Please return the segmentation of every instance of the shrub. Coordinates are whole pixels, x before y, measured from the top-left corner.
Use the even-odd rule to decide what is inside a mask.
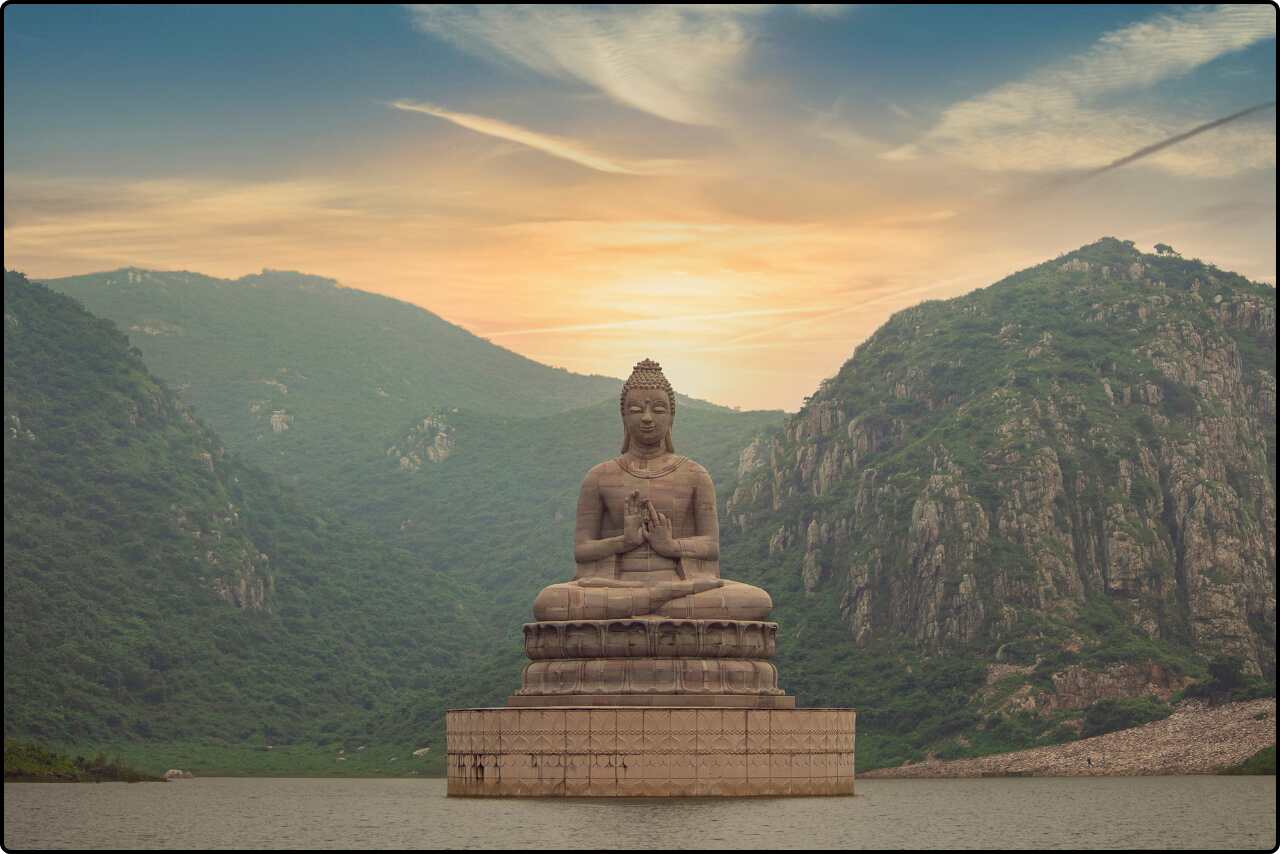
[[[1228,775],[1276,775],[1276,747],[1273,745],[1261,750],[1239,765],[1220,772]]]
[[[1172,712],[1172,706],[1147,695],[1139,698],[1112,699],[1100,700],[1091,705],[1085,712],[1081,736],[1086,738],[1114,731],[1133,727],[1168,717]]]
[[[1218,655],[1211,660],[1209,667],[1209,680],[1189,686],[1184,693],[1186,697],[1207,699],[1212,704],[1240,701],[1275,695],[1275,686],[1262,679],[1244,673],[1244,660],[1236,656]]]

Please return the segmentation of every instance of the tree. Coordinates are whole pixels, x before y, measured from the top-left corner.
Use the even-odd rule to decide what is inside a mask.
[[[1232,692],[1243,685],[1244,681],[1243,677],[1244,661],[1237,656],[1219,655],[1210,660],[1209,673],[1211,677],[1211,684],[1216,691],[1229,698]]]
[[[1263,696],[1266,692],[1266,686],[1259,680],[1251,679],[1245,672],[1245,661],[1237,656],[1220,654],[1214,656],[1209,664],[1209,680],[1190,686],[1185,693],[1187,697],[1201,697],[1209,700],[1211,704],[1225,703],[1248,698],[1252,696]]]
[[[1162,243],[1156,243],[1153,250],[1159,255],[1180,256],[1180,254],[1169,245]]]

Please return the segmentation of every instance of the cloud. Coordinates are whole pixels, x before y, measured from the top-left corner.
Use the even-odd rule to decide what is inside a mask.
[[[809,131],[818,138],[833,143],[839,148],[854,152],[865,152],[883,149],[883,144],[874,141],[857,130],[845,117],[846,110],[845,99],[839,96],[827,110],[805,108],[814,117],[809,125]]]
[[[918,213],[888,216],[869,221],[867,225],[886,228],[903,228],[927,226],[931,226],[951,220],[957,216],[957,211],[950,209],[944,209]]]
[[[188,241],[232,252],[275,244],[302,235],[322,241],[351,230],[376,204],[370,195],[330,181],[281,181],[250,183],[173,179],[133,181],[79,181],[6,176],[4,230],[6,259],[91,259],[98,265],[141,264],[163,267],[184,266],[179,245]]]
[[[631,160],[612,157],[594,152],[585,144],[569,138],[535,131],[492,118],[453,111],[436,105],[400,100],[388,105],[402,111],[421,113],[440,118],[472,131],[516,143],[601,172],[634,175],[656,175],[678,171],[682,161],[670,160]]]
[[[968,273],[963,275],[912,287],[894,289],[887,292],[849,302],[818,317],[807,317],[741,334],[722,342],[720,349],[735,348],[743,342],[766,336],[775,336],[784,331],[817,323],[827,323],[833,318],[886,303],[913,304],[918,301],[912,298],[921,294],[943,290],[953,290],[959,285],[983,283],[983,274]]]
[[[796,8],[804,14],[819,18],[835,18],[841,16],[854,7],[855,4],[797,4]]]
[[[632,6],[601,8],[545,5],[531,6],[478,5],[474,6],[410,6],[414,25],[421,31],[447,39],[467,51],[486,58],[498,58],[558,79],[580,82],[600,90],[625,105],[674,122],[695,125],[716,125],[724,122],[720,99],[735,87],[753,39],[745,21],[768,10],[768,6]]]
[[[917,141],[880,155],[889,161],[908,161],[929,152],[941,153],[980,169],[1031,171],[1098,168],[1114,161],[1117,157],[1176,134],[1190,124],[1185,117],[1135,115],[1131,108],[1100,107],[1096,103],[1115,93],[1145,89],[1163,81],[1186,74],[1215,59],[1276,35],[1274,7],[1238,5],[1195,9],[1160,15],[1102,35],[1091,48],[1016,81],[946,108],[938,122]],[[1185,174],[1222,173],[1274,161],[1274,134],[1243,125],[1214,138],[1221,151],[1217,157],[1194,156],[1181,147],[1149,161],[1168,170]]]
[[[887,106],[890,111],[900,119],[909,120],[914,118],[914,115],[906,108],[894,102],[888,102]]]
[[[807,314],[827,311],[830,306],[812,306],[732,311],[697,314],[665,314],[659,317],[583,324],[558,325],[492,332],[486,336],[492,338],[571,332],[635,329],[667,330],[675,323],[718,321],[796,314]]]
[[[1082,181],[1123,166],[1152,156],[1175,145],[1180,144],[1196,136],[1221,127],[1263,110],[1274,108],[1276,102],[1273,101],[1256,105],[1234,113],[1197,126],[1174,136],[1146,146],[1106,165],[1079,176],[1075,180]]]

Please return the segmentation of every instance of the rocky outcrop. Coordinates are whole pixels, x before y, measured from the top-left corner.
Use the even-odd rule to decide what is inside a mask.
[[[259,571],[261,565],[265,567],[268,557],[261,552],[253,555],[241,554],[228,573],[214,578],[211,585],[214,592],[221,599],[239,608],[259,610],[267,606],[268,596],[274,589],[274,579],[268,574]],[[207,554],[207,559],[214,567],[220,564],[215,554],[210,550]]]
[[[238,608],[252,610],[269,609],[271,596],[275,588],[275,579],[270,570],[270,557],[257,549],[241,521],[239,509],[232,503],[215,512],[188,509],[171,503],[169,510],[175,531],[195,542],[197,549],[197,560],[203,572],[201,579],[216,597]],[[215,458],[220,460],[224,454],[219,447]],[[207,454],[211,466],[216,455]]]
[[[1113,664],[1100,671],[1091,670],[1076,664],[1050,676],[1054,691],[1041,693],[1036,697],[1038,710],[1044,715],[1062,709],[1085,709],[1099,700],[1151,696],[1167,702],[1175,692],[1187,687],[1192,680],[1185,676],[1173,673],[1157,663],[1148,661],[1140,664]]]
[[[455,429],[441,412],[424,417],[410,429],[408,433],[386,451],[386,455],[397,459],[401,471],[417,471],[424,463],[441,463],[453,453],[455,445]]]
[[[925,653],[991,652],[1013,641],[1051,652],[1073,635],[1082,656],[1115,641],[1103,628],[1077,625],[1091,603],[1120,616],[1132,635],[1166,646],[1242,657],[1250,674],[1274,674],[1276,539],[1275,440],[1275,290],[1193,260],[1142,255],[1129,243],[1107,239],[963,297],[897,313],[779,430],[744,449],[726,517],[743,537],[762,531],[758,547],[776,562],[794,552],[807,596],[833,596],[856,644],[901,637]],[[1084,698],[1176,691],[1177,678],[1142,671],[1148,659],[1121,660],[1135,675],[1104,669],[1067,669],[1055,681],[1058,707],[1077,708]]]

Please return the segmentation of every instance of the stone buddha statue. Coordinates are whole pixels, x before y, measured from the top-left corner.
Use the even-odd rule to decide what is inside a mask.
[[[773,607],[769,594],[759,587],[720,578],[718,520],[714,485],[705,467],[675,453],[671,432],[677,400],[658,363],[647,359],[637,364],[621,392],[621,413],[625,434],[620,456],[591,468],[582,483],[577,509],[574,546],[575,580],[546,587],[534,601],[534,616],[537,621],[600,620],[636,617],[763,621]]]
[[[621,391],[621,411],[625,434],[621,455],[591,468],[580,487],[574,543],[575,579],[543,588],[534,602],[535,622],[523,624],[525,663],[519,688],[507,698],[506,709],[450,709],[447,724],[450,795],[615,796],[853,794],[853,710],[796,710],[796,699],[780,687],[777,666],[778,624],[766,621],[773,604],[764,589],[721,578],[715,489],[705,468],[675,452],[671,435],[676,399],[657,362],[639,362]]]

